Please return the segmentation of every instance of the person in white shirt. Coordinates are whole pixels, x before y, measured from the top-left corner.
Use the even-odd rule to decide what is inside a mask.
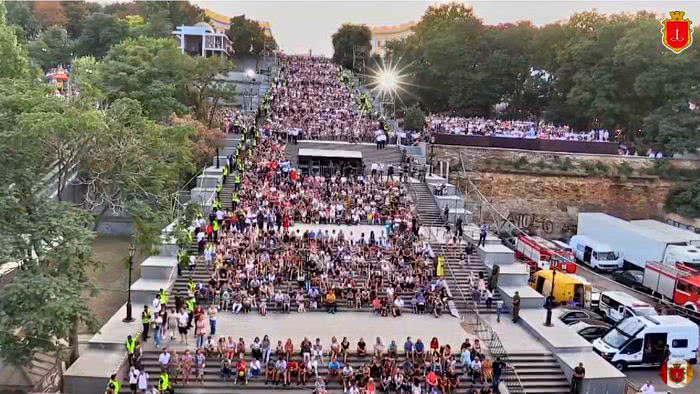
[[[640,392],[644,394],[652,394],[656,392],[656,391],[651,381],[647,380],[645,384],[640,388]]]
[[[154,315],[157,315],[160,311],[161,309],[160,296],[158,293],[153,300],[152,303],[152,310]]]
[[[160,355],[158,360],[162,370],[167,370],[169,367],[171,356],[172,355],[168,352],[167,347],[165,347]]]
[[[129,383],[132,393],[136,393],[138,389],[138,384],[140,373],[140,371],[133,366],[131,366],[130,369],[128,377],[129,377]]]
[[[142,371],[139,376],[138,379],[138,389],[140,392],[144,392],[148,387],[148,382],[149,376],[147,372],[146,371]]]

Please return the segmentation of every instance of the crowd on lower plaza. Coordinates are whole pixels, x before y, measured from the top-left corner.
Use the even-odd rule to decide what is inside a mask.
[[[379,142],[381,138],[387,139],[378,120],[360,113],[356,101],[358,94],[357,90],[340,81],[340,67],[327,58],[310,56],[282,56],[280,76],[270,89],[271,105],[271,116],[262,127],[276,133],[281,134],[294,140],[301,139],[313,139]]]
[[[430,133],[491,136],[517,138],[531,138],[582,141],[609,141],[615,137],[611,132],[605,129],[594,129],[587,131],[574,131],[568,126],[558,126],[550,124],[527,121],[490,119],[475,117],[468,118],[462,117],[438,115],[432,115],[426,118],[427,128]]]
[[[387,343],[378,336],[371,345],[361,338],[353,345],[345,336],[341,341],[333,335],[327,348],[319,337],[312,341],[306,337],[297,344],[290,338],[274,341],[266,335],[254,338],[248,345],[244,338],[222,337],[217,340],[213,331],[203,343],[192,350],[179,351],[164,347],[158,357],[159,380],[157,387],[148,383],[149,377],[143,362],[142,344],[136,339],[128,339],[136,345],[131,352],[127,346],[129,354],[129,383],[132,393],[172,392],[173,385],[196,385],[204,382],[207,366],[214,364],[215,368],[209,368],[210,373],[215,372],[224,382],[229,381],[235,385],[246,385],[251,381],[264,381],[264,385],[302,386],[313,385],[315,393],[321,394],[334,387],[342,387],[344,393],[359,394],[385,392],[415,394],[452,393],[467,381],[471,380],[474,393],[487,394],[499,386],[504,368],[509,367],[499,359],[493,360],[486,356],[478,339],[471,342],[466,338],[457,352],[450,344],[441,343],[436,336],[428,342],[407,337],[401,346],[394,339]],[[175,334],[171,333],[171,342]]]
[[[213,123],[221,125],[225,133],[240,133],[245,129],[252,128],[255,124],[255,113],[247,113],[237,108],[229,107],[220,107],[215,109],[213,115]]]

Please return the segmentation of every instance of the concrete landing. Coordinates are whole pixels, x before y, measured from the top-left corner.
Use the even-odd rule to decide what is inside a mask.
[[[486,244],[478,247],[477,252],[485,264],[490,265],[497,264],[502,266],[505,265],[513,264],[515,257],[513,250],[501,244],[492,244],[486,243]]]
[[[454,350],[458,350],[460,345],[466,337],[475,338],[464,331],[458,319],[445,315],[437,319],[427,315],[405,314],[399,317],[380,317],[368,312],[341,312],[334,315],[316,312],[300,313],[293,312],[288,314],[270,313],[265,317],[255,313],[234,315],[230,312],[221,312],[218,316],[216,336],[226,336],[243,337],[246,343],[251,343],[256,336],[261,338],[268,334],[274,345],[278,339],[284,341],[290,337],[296,346],[306,337],[313,340],[320,337],[325,349],[330,343],[331,337],[336,336],[340,341],[345,335],[352,344],[350,349],[354,349],[358,340],[363,337],[369,346],[374,344],[376,337],[381,337],[385,345],[394,339],[401,349],[408,335],[414,340],[420,337],[427,346],[432,337],[437,337],[441,343],[450,344]],[[194,340],[190,334],[188,346],[177,341],[164,340],[164,345],[176,349],[193,348]],[[155,348],[151,340],[146,344],[146,350]]]
[[[576,333],[573,329],[562,322],[557,317],[557,310],[553,310],[552,326],[548,327],[544,325],[546,314],[546,310],[541,307],[537,309],[521,309],[520,314],[521,320],[528,330],[543,341],[550,351],[556,354],[568,352],[580,352],[584,351],[592,352],[592,344]]]
[[[529,286],[504,286],[500,285],[500,273],[499,276],[499,283],[498,288],[505,305],[510,311],[512,308],[512,299],[514,296],[516,291],[518,291],[521,301],[520,305],[521,307],[521,317],[523,314],[523,310],[528,309],[535,309],[542,308],[544,301],[544,297]]]
[[[88,342],[91,348],[115,349],[123,350],[125,340],[128,335],[135,335],[141,332],[142,326],[140,318],[143,305],[133,305],[132,315],[135,320],[130,323],[126,323],[121,320],[126,316],[126,303],[101,327],[99,332],[92,337]]]

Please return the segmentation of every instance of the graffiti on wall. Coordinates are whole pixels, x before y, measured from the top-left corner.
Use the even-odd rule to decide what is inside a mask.
[[[511,222],[520,229],[532,231],[533,230],[540,230],[546,234],[550,234],[555,231],[555,226],[554,222],[543,215],[532,213],[510,212],[507,218],[507,220]]]

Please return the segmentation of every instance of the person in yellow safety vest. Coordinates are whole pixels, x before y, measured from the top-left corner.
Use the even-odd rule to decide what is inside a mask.
[[[144,309],[142,313],[142,322],[143,328],[142,337],[144,342],[147,342],[150,325],[152,317],[152,312],[148,309],[148,305],[144,305]]]
[[[217,210],[221,210],[221,203],[219,199],[215,199],[212,205],[212,208]]]
[[[188,328],[192,328],[192,323],[194,319],[193,312],[196,306],[196,301],[193,295],[192,297],[185,301],[185,303],[188,313]]]
[[[235,189],[237,192],[240,188],[241,180],[240,172],[238,172],[235,177],[234,179],[235,185]]]
[[[163,307],[164,307],[167,305],[169,297],[167,291],[163,289],[160,289],[160,302]]]
[[[222,190],[222,184],[220,183],[218,183],[216,187],[216,198],[219,199],[220,199],[220,195]]]
[[[170,393],[171,391],[171,387],[169,378],[169,374],[166,372],[162,372],[160,375],[159,380],[158,389],[160,393]]]
[[[129,366],[133,366],[133,358],[136,347],[138,342],[139,337],[137,334],[136,338],[132,338],[132,336],[128,334],[125,344],[126,349],[128,358],[128,362]]]
[[[236,210],[238,205],[240,202],[240,198],[238,192],[234,192],[232,195],[232,210]]]
[[[218,242],[218,234],[220,227],[219,222],[218,220],[214,220],[212,224],[213,224],[213,238],[214,242]],[[220,202],[219,205],[221,205]]]
[[[229,170],[228,165],[224,165],[223,168],[223,181],[221,182],[225,182],[227,177],[229,174]]]
[[[107,388],[107,391],[110,391],[115,394],[120,394],[121,384],[117,379],[117,375],[113,373],[110,377]]]
[[[196,290],[196,283],[191,279],[190,278],[187,284],[188,291],[192,294],[194,294]]]

